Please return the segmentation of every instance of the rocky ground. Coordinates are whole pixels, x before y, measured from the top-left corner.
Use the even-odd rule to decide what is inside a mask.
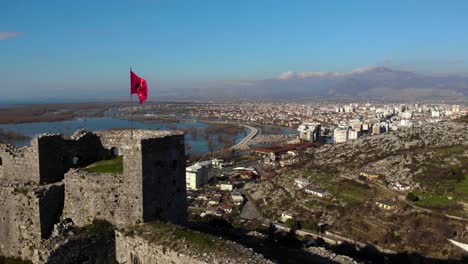
[[[153,222],[121,231],[124,236],[135,236],[140,237],[149,242],[157,246],[162,246],[167,249],[184,255],[189,256],[199,263],[241,263],[264,264],[273,263],[266,259],[261,255],[256,253],[251,249],[246,248],[234,242],[203,233],[167,223]]]
[[[447,242],[448,237],[460,240],[466,239],[466,222],[447,218],[444,214],[463,216],[465,212],[457,203],[468,199],[468,122],[442,122],[424,126],[397,131],[375,136],[366,137],[336,145],[327,145],[316,150],[312,159],[302,168],[294,168],[267,181],[247,185],[246,190],[263,215],[270,220],[278,220],[282,212],[294,211],[299,219],[308,226],[314,226],[319,222],[327,223],[331,231],[365,243],[369,243],[400,252],[415,252],[436,258],[460,257],[465,253]],[[309,179],[312,187],[318,188],[330,194],[327,198],[320,198],[309,195],[294,186],[294,181],[297,177]],[[399,209],[388,211],[377,208],[375,202],[382,199],[390,200],[397,204]],[[358,176],[362,171],[381,176],[380,180],[368,183]],[[411,190],[397,191],[390,188],[392,183],[408,184]],[[409,191],[417,197],[417,201],[409,201],[405,197]]]
[[[465,150],[468,149],[468,123],[462,122],[442,122],[434,124],[428,124],[423,126],[411,128],[405,128],[401,130],[373,136],[365,137],[339,144],[333,145],[327,145],[317,150],[311,165],[320,168],[337,169],[343,174],[349,176],[359,175],[359,172],[364,171],[380,174],[389,182],[398,182],[410,184],[414,183],[413,179],[417,171],[418,165],[427,160],[433,158],[433,151],[443,148],[455,146],[465,146]],[[468,155],[466,150],[464,156]]]

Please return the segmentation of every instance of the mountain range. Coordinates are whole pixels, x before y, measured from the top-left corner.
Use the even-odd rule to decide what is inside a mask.
[[[273,99],[286,99],[295,100],[316,97],[339,98],[355,98],[401,100],[465,100],[468,95],[468,75],[429,75],[400,70],[396,70],[380,66],[359,68],[348,73],[326,72],[303,72],[299,73],[290,71],[285,72],[274,78],[253,81],[229,82],[210,87],[192,89],[190,92],[177,93],[170,96],[176,96],[180,99],[201,100],[252,98]]]

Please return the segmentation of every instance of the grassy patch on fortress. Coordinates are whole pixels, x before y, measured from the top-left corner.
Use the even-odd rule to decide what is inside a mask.
[[[219,238],[209,234],[203,233],[172,224],[155,221],[135,228],[132,232],[137,234],[150,242],[157,244],[166,246],[174,250],[182,250],[186,253],[187,248],[195,252],[217,253],[232,254],[236,254],[236,249],[225,241]]]
[[[86,167],[85,170],[89,172],[100,173],[108,173],[119,174],[123,174],[123,156],[118,156],[111,159],[99,161]]]
[[[74,229],[74,234],[70,237],[68,238],[73,239],[83,238],[96,237],[114,237],[114,233],[115,227],[109,222],[105,220],[101,219],[94,219],[91,223],[81,227]]]
[[[92,223],[83,227],[83,229],[91,234],[99,235],[100,234],[109,234],[114,232],[114,227],[112,224],[105,220],[95,219]]]

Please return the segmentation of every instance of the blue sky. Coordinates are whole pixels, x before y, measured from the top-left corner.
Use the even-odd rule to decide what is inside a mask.
[[[129,66],[160,89],[198,88],[223,81],[254,80],[272,78],[286,71],[331,71],[346,72],[358,67],[379,65],[428,73],[468,73],[468,1],[417,1],[413,0],[397,1],[317,1],[235,0],[114,0],[104,1],[0,0],[0,100],[9,98],[60,97],[74,96],[93,97],[96,90],[113,92],[113,96],[127,95]]]

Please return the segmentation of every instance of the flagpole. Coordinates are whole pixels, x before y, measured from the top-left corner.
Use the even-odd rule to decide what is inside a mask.
[[[131,137],[133,140],[133,117],[132,119],[133,113],[133,99],[131,89],[130,90],[130,104],[131,102],[130,106],[131,110],[130,108],[130,117],[131,133]],[[131,65],[130,68],[130,74],[132,70],[132,69]]]

